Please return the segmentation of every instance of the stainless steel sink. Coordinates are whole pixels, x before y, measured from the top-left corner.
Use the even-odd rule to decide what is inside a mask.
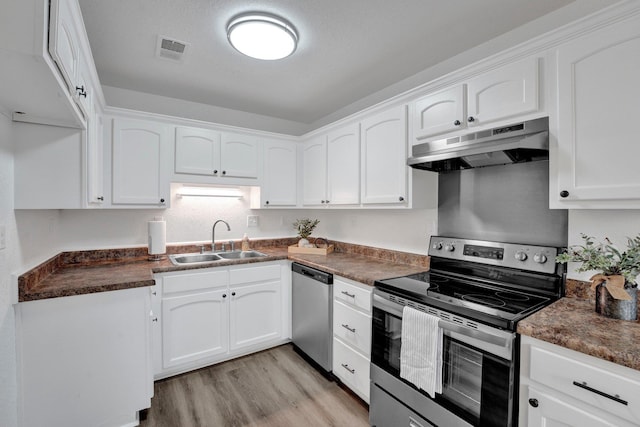
[[[176,265],[192,264],[203,263],[218,261],[222,259],[221,257],[214,253],[209,253],[207,254],[183,254],[169,255],[169,259]]]
[[[230,260],[251,258],[264,257],[268,255],[252,250],[250,251],[233,251],[229,252],[207,253],[202,254],[198,253],[168,255],[170,260],[174,265],[186,265],[201,264],[224,260]]]
[[[256,251],[250,250],[252,251],[242,251],[220,252],[216,254],[223,259],[242,259],[249,258],[264,257],[268,255]]]

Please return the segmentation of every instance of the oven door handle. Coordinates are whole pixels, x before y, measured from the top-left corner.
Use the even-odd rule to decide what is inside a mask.
[[[471,338],[483,341],[483,342],[504,348],[510,348],[511,336],[506,336],[488,333],[489,332],[469,328],[440,318],[439,323],[440,328],[448,335],[452,333]],[[373,305],[382,310],[401,318],[403,317],[403,310],[404,306],[391,301],[374,294],[373,297]]]

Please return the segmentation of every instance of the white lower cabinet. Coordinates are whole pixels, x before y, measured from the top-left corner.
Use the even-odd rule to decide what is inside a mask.
[[[282,309],[288,304],[288,281],[282,279],[283,265],[282,261],[256,264],[213,268],[160,274],[156,276],[158,287],[155,311],[161,314],[154,320],[154,374],[156,379],[166,377],[281,344],[288,339],[289,310]]]
[[[371,344],[371,299],[372,291],[371,287],[342,277],[334,276],[333,325],[333,374],[367,403],[369,402]]]
[[[23,427],[111,426],[138,425],[138,411],[150,407],[150,400],[153,394],[153,383],[150,352],[150,292],[148,286],[131,289],[55,298],[20,303],[15,306],[16,320],[17,377],[19,386],[18,409],[19,425]]]
[[[640,425],[640,372],[629,368],[529,337],[523,336],[521,341],[520,402],[520,424],[531,427],[546,426],[569,426],[592,427],[608,426],[627,427]]]

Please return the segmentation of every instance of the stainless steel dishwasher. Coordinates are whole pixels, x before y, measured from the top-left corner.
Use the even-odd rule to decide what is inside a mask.
[[[328,373],[332,370],[332,317],[333,275],[316,269],[293,262],[292,267],[292,338],[294,346]]]

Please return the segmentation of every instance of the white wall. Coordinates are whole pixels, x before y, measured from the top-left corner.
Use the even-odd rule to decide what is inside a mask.
[[[583,245],[581,234],[585,234],[595,237],[597,241],[601,241],[605,238],[609,238],[615,246],[622,250],[626,247],[627,237],[633,238],[640,234],[640,210],[573,210],[569,212],[569,234],[568,245]],[[589,272],[579,273],[575,272],[576,263],[570,263],[567,276],[571,278],[582,280],[587,280],[596,272]]]
[[[172,185],[171,209],[163,210],[73,210],[60,212],[60,245],[63,250],[75,250],[147,245],[147,221],[162,215],[167,222],[167,243],[197,242],[210,243],[213,222],[218,219],[226,220],[232,229],[229,233],[223,223],[216,226],[216,241],[241,238],[245,232],[252,238],[292,237],[296,235],[292,225],[297,218],[318,218],[320,222],[313,236],[416,253],[426,253],[429,235],[437,213],[434,209],[400,211],[394,210],[331,210],[250,210],[249,188],[242,189],[246,197],[241,199],[194,197],[177,197],[174,192],[179,185]],[[247,227],[247,215],[259,216],[258,227]]]
[[[17,414],[16,405],[17,399],[16,376],[15,343],[15,325],[13,308],[11,304],[10,287],[10,276],[15,260],[15,246],[16,227],[13,212],[13,160],[11,138],[11,123],[8,118],[0,113],[0,225],[5,227],[7,235],[7,248],[0,250],[0,389],[0,426],[12,426],[17,424]]]

